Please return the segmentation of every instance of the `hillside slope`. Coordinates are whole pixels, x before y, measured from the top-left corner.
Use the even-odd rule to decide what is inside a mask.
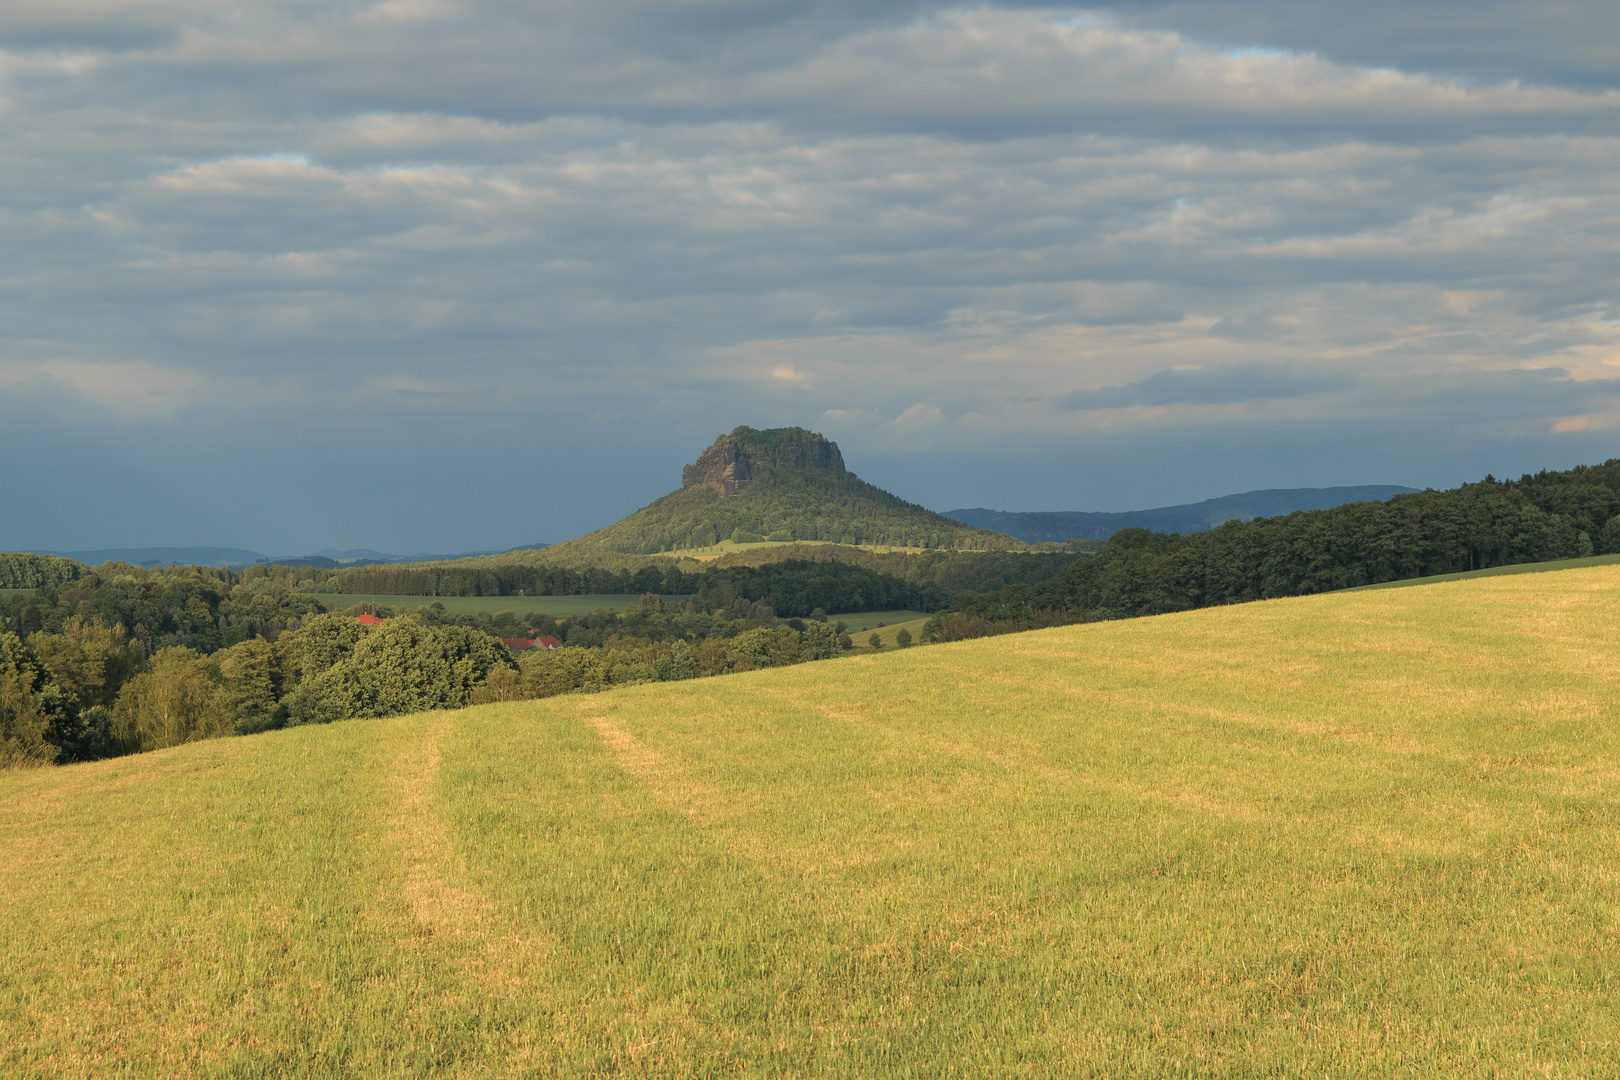
[[[1381,501],[1416,489],[1391,484],[1343,487],[1258,490],[1215,498],[1196,503],[1125,512],[1012,512],[979,508],[945,511],[945,516],[969,525],[999,531],[1031,544],[1074,539],[1107,540],[1113,533],[1128,528],[1143,528],[1157,532],[1186,534],[1214,528],[1230,520],[1279,516],[1299,511],[1326,509],[1352,502]]]
[[[961,524],[868,484],[846,469],[837,445],[802,428],[759,430],[741,427],[717,439],[694,464],[684,467],[681,488],[616,523],[586,536],[545,548],[542,559],[563,563],[613,554],[646,554],[711,546],[721,540],[777,539],[988,550],[1023,547],[1009,536]]]
[[[1612,628],[1620,619],[1620,566],[1351,593],[1060,629],[711,680],[223,740],[90,765],[0,775],[0,1031],[0,1075],[259,1075],[1344,1076],[1607,1075],[1620,1042],[1615,941],[1620,892],[1612,798],[1620,767]]]

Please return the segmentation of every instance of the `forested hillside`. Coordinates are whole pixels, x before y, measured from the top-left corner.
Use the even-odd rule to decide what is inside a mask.
[[[1216,527],[1230,520],[1280,516],[1297,511],[1325,509],[1351,502],[1382,501],[1416,489],[1390,485],[1366,485],[1350,487],[1266,489],[1219,497],[1195,503],[1124,512],[1008,512],[981,508],[945,511],[947,517],[982,528],[1003,532],[1031,544],[1072,539],[1105,540],[1124,528],[1143,528],[1156,532],[1193,533]]]
[[[837,544],[789,544],[740,549],[707,561],[651,556],[617,556],[615,567],[591,566],[579,569],[542,560],[512,562],[512,556],[490,556],[444,564],[395,564],[331,570],[302,567],[254,566],[238,571],[239,580],[270,579],[287,588],[329,594],[438,596],[495,596],[514,597],[657,593],[679,596],[697,592],[706,576],[724,570],[797,564],[803,573],[812,565],[848,566],[898,578],[911,584],[952,594],[966,590],[981,590],[1015,582],[1033,583],[1051,576],[1074,559],[1102,549],[1102,541],[1075,542],[1059,550],[1023,551],[969,551],[934,549],[917,552],[883,552]]]
[[[1276,597],[1302,595],[1411,578],[1620,551],[1620,459],[1602,465],[1528,475],[1513,483],[1490,479],[1451,490],[1398,495],[1387,502],[1360,503],[1244,523],[1234,522],[1190,536],[1163,535],[1136,529],[1116,533],[1096,558],[1073,564],[1047,582],[961,596],[931,623],[926,636],[946,640],[1059,623],[1139,616]]]
[[[712,546],[720,541],[813,540],[849,544],[881,544],[922,548],[1017,549],[1024,545],[1011,537],[963,525],[866,483],[845,469],[836,445],[813,433],[795,428],[759,431],[744,426],[721,438],[683,472],[683,487],[618,522],[586,536],[546,548],[545,561],[560,565],[594,562],[606,554],[647,554]]]

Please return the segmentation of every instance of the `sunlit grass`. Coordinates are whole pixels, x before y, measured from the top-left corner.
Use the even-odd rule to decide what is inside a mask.
[[[97,764],[0,775],[0,1075],[430,1076],[434,1075],[889,1076],[1611,1076],[1619,1060],[1620,740],[1616,725],[1620,567],[1281,601],[904,650],[707,680],[225,740]]]

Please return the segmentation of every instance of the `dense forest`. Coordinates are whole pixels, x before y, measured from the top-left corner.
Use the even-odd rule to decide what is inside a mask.
[[[808,568],[813,564],[857,568],[902,580],[921,589],[952,594],[966,590],[983,590],[1018,581],[1029,583],[1049,577],[1078,556],[1102,548],[1102,542],[1078,542],[1060,550],[979,552],[938,549],[916,553],[875,551],[844,545],[800,544],[744,549],[704,562],[643,556],[637,564],[577,569],[545,562],[514,563],[497,556],[449,564],[394,564],[325,571],[285,567],[247,567],[240,572],[246,581],[265,575],[288,587],[328,594],[505,597],[660,593],[667,596],[696,593],[713,574],[748,568],[776,567],[771,574],[781,576],[791,564],[799,574],[828,574]],[[858,611],[896,605],[846,605],[812,602],[804,610],[820,605],[828,610]],[[932,610],[924,602],[897,605]]]
[[[380,564],[339,569],[255,564],[234,571],[204,566],[189,571],[228,589],[241,585],[317,595],[400,595],[434,597],[511,597],[520,609],[523,597],[660,593],[666,596],[696,594],[714,574],[769,567],[769,585],[754,577],[767,592],[752,599],[766,599],[774,588],[774,603],[787,614],[803,614],[815,607],[850,612],[899,606],[931,611],[940,601],[921,598],[903,604],[830,602],[825,594],[795,604],[786,595],[813,586],[785,580],[795,575],[818,578],[821,587],[862,588],[862,595],[876,595],[891,586],[870,583],[860,572],[897,578],[930,595],[989,589],[1016,582],[1034,583],[1050,576],[1080,555],[1102,549],[1102,541],[1079,541],[1066,546],[1043,545],[1054,550],[973,552],[942,549],[918,553],[880,552],[839,545],[790,545],[745,549],[705,562],[642,556],[635,566],[572,568],[541,563],[514,563],[487,557],[476,562]],[[104,577],[145,575],[153,571],[114,563],[97,570],[50,556],[0,554],[0,588],[13,589],[65,584],[98,572]]]
[[[1187,536],[1159,534],[1136,528],[1116,533],[1094,558],[1074,563],[1047,581],[961,595],[930,622],[923,640],[953,640],[1059,623],[1133,617],[1500,566],[1620,552],[1620,459],[1602,465],[1530,475],[1509,483],[1490,478],[1452,490],[1397,495],[1388,502],[1366,502],[1225,526]]]

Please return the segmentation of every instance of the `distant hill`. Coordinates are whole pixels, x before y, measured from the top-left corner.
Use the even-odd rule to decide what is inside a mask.
[[[145,567],[180,565],[235,567],[263,563],[331,569],[406,562],[448,561],[496,553],[491,550],[451,554],[420,554],[401,556],[365,549],[336,550],[331,548],[308,554],[268,556],[248,549],[200,546],[184,547],[116,548],[69,552],[40,549],[28,549],[32,554],[57,556],[93,566],[112,561]],[[545,545],[530,545],[507,550],[522,551]]]
[[[647,554],[712,546],[720,541],[809,540],[991,550],[1022,547],[1017,541],[1003,534],[963,524],[903,500],[864,481],[847,469],[836,444],[801,427],[759,430],[744,426],[718,438],[696,461],[682,470],[683,487],[616,523],[578,539],[550,546],[544,553],[548,561],[587,558],[610,554]]]
[[[1163,533],[1189,534],[1213,528],[1230,520],[1280,516],[1297,511],[1325,509],[1353,502],[1380,501],[1418,489],[1391,484],[1337,487],[1259,490],[1211,499],[1197,503],[1118,513],[1084,512],[1010,512],[978,508],[947,511],[944,516],[975,527],[998,531],[1030,543],[1076,539],[1106,539],[1118,530],[1135,527]]]
[[[57,556],[74,560],[92,567],[110,561],[127,563],[134,566],[186,565],[233,566],[246,565],[266,560],[266,556],[250,550],[224,547],[146,547],[142,548],[114,548],[67,552],[29,549],[36,554]]]

